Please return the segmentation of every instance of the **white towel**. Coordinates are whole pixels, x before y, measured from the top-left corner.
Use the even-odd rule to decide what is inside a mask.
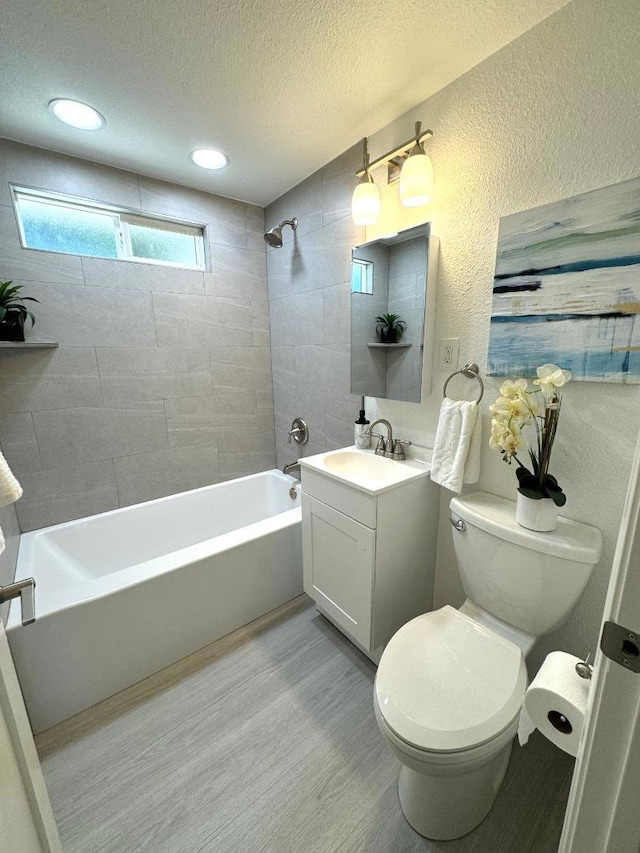
[[[476,483],[480,477],[480,470],[482,439],[482,415],[476,404],[476,416],[466,461],[464,468],[463,483],[468,484]]]
[[[431,480],[457,493],[461,492],[463,483],[476,482],[479,476],[481,445],[481,420],[476,402],[466,401],[455,401],[445,397],[441,406],[434,444],[431,473]]]
[[[0,507],[13,503],[21,497],[23,493],[21,486],[11,471],[8,464],[0,451]]]

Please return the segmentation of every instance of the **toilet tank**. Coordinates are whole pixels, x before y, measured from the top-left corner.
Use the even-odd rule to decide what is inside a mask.
[[[452,529],[455,551],[462,582],[468,598],[484,610],[504,621],[532,635],[539,636],[555,630],[566,620],[582,592],[601,553],[601,534],[597,528],[559,517],[557,530],[547,533],[534,532],[520,526],[515,520],[515,502],[486,493],[477,492],[452,499],[450,505],[452,523],[463,520],[465,530]]]

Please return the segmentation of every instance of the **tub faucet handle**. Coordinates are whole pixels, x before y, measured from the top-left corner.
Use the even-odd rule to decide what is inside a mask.
[[[4,586],[0,586],[0,604],[15,598],[20,598],[21,602],[22,625],[27,625],[35,622],[35,588],[36,584],[35,579],[32,577]]]
[[[297,444],[301,444],[303,445],[307,443],[309,434],[306,422],[301,418],[295,418],[292,422],[290,430],[288,432],[287,444],[291,444],[292,437]]]

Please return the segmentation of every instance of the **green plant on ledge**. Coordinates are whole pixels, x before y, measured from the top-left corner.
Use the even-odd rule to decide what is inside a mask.
[[[396,343],[402,336],[408,324],[401,319],[399,314],[391,313],[386,313],[376,317],[376,330],[382,343]]]
[[[33,314],[25,305],[25,301],[39,302],[36,298],[20,295],[23,285],[15,284],[11,281],[1,281],[0,286],[0,339],[8,341],[24,341],[24,326],[27,318],[31,320],[31,324],[35,326],[35,318]]]

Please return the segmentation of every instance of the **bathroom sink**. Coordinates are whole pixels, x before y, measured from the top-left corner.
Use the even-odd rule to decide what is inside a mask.
[[[365,454],[354,451],[345,450],[331,453],[325,456],[324,463],[327,468],[348,478],[367,479],[372,479],[384,481],[395,481],[397,477],[397,469],[395,461],[373,454]]]
[[[378,494],[400,485],[410,480],[429,475],[430,463],[411,460],[398,461],[376,455],[373,450],[361,450],[354,447],[342,449],[299,459],[303,469],[308,468],[371,494]]]

